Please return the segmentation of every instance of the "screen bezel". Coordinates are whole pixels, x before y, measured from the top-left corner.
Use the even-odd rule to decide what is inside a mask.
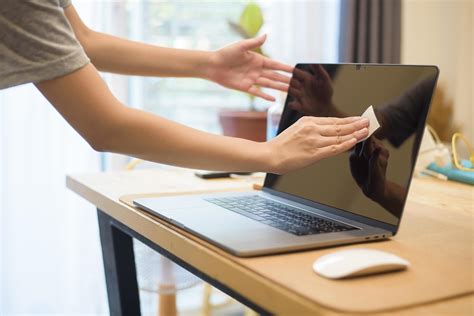
[[[332,65],[353,67],[355,66],[357,71],[373,67],[399,67],[403,68],[414,67],[433,68],[435,76],[434,84],[429,103],[423,110],[420,126],[416,132],[415,145],[414,143],[415,157],[414,162],[411,168],[410,175],[407,185],[407,193],[404,200],[402,210],[397,225],[387,223],[347,211],[331,206],[297,196],[268,187],[268,183],[270,174],[266,174],[264,185],[262,189],[265,192],[318,209],[340,216],[372,226],[390,231],[394,235],[397,233],[404,213],[407,199],[415,167],[417,161],[423,133],[426,122],[431,106],[433,99],[434,91],[436,87],[439,75],[439,68],[434,65],[412,65],[390,64],[355,63],[299,63],[294,67],[316,65]],[[286,97],[283,113],[285,112],[289,96]],[[278,134],[282,131],[281,120],[278,129]]]

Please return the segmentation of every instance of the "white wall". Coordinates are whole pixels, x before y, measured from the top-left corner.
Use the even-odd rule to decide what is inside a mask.
[[[473,83],[473,24],[474,0],[403,0],[402,5],[402,63],[411,64],[436,64],[440,69],[440,77],[438,85],[442,86],[448,97],[454,102],[454,120],[461,126],[462,130],[472,141],[474,137],[473,123],[474,119],[473,92],[474,88]]]

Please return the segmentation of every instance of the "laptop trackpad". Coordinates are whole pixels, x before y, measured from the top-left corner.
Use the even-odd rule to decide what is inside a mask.
[[[182,197],[178,198],[152,198],[135,200],[135,202],[151,212],[165,218],[172,223],[226,249],[235,254],[242,254],[257,253],[263,249],[269,250],[276,247],[280,247],[293,244],[298,241],[301,242],[298,237],[228,210],[203,200],[202,197],[193,197],[185,198]]]
[[[161,211],[159,213],[175,222],[182,224],[187,228],[197,232],[204,231],[213,235],[225,233],[227,235],[238,231],[240,235],[244,229],[246,231],[261,230],[263,224],[228,210],[206,203],[208,206],[199,207],[176,209]]]
[[[204,238],[212,241],[228,248],[238,249],[260,247],[274,245],[275,239],[281,239],[282,237],[291,238],[293,236],[244,216],[203,201],[203,203],[198,203],[191,207],[168,209],[161,208],[157,213],[166,218],[171,222],[176,225],[199,235]]]

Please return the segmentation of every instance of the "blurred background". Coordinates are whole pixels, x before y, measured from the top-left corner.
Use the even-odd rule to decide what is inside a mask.
[[[123,169],[130,161],[129,157],[94,152],[87,144],[55,111],[33,86],[31,84],[0,91],[0,315],[41,314],[100,315],[108,313],[107,300],[95,208],[65,188],[65,174]],[[263,49],[266,55],[289,64],[300,62],[377,62],[438,65],[441,73],[429,121],[444,141],[448,141],[454,131],[461,131],[473,142],[473,23],[474,3],[470,0],[356,0],[256,1],[251,4],[256,5],[264,20],[257,34],[269,34]],[[180,48],[213,50],[243,38],[230,24],[239,22],[250,1],[210,0],[115,0],[75,0],[74,5],[87,25],[95,30],[158,45]],[[102,74],[115,95],[128,105],[146,110],[196,128],[214,133],[223,133],[218,116],[222,109],[248,111],[251,103],[259,111],[266,111],[271,104],[260,100],[252,100],[245,94],[226,90],[212,83],[196,79],[141,78]],[[178,294],[177,305],[181,314],[194,314],[202,308],[203,284],[185,276],[186,284]],[[142,310],[147,314],[157,314],[156,294],[144,284],[155,275],[145,266],[140,269]],[[217,304],[227,301],[225,295],[217,293],[213,298]],[[231,309],[226,313],[241,314],[245,311],[240,307]],[[138,258],[151,256],[141,247]]]

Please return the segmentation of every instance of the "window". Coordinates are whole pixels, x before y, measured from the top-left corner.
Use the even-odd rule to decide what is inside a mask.
[[[132,2],[128,3],[129,25],[138,30],[129,29],[129,37],[162,46],[188,49],[213,50],[240,39],[229,27],[228,21],[237,20],[247,1],[169,1],[154,1]],[[249,97],[243,93],[232,91],[221,87],[214,83],[203,80],[183,78],[131,78],[129,82],[129,104],[140,106],[144,109],[178,122],[203,130],[219,133],[220,129],[218,122],[217,111],[222,108],[233,108],[246,109],[249,104]]]
[[[128,25],[115,25],[114,30],[122,28],[126,37],[162,46],[191,49],[213,50],[240,39],[230,28],[228,22],[238,20],[243,9],[248,1],[244,0],[206,0],[202,1],[190,0],[162,0],[158,1],[124,1],[121,8],[127,8],[121,14],[127,17]],[[263,50],[271,57],[291,64],[304,61],[323,62],[337,62],[337,49],[339,1],[319,0],[317,1],[256,1],[261,5],[265,20],[262,32],[268,33],[268,39]],[[198,79],[148,78],[127,78],[127,104],[140,107],[146,110],[192,127],[215,133],[221,133],[217,112],[221,109],[248,109],[250,101],[246,94],[225,89],[213,83]],[[270,103],[258,99],[257,107],[264,110]]]

